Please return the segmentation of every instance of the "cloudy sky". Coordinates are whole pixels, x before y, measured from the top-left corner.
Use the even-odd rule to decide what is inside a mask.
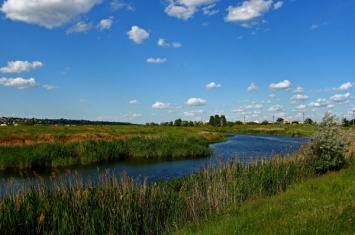
[[[303,115],[319,121],[327,111],[351,120],[355,104],[354,100],[355,72],[355,0],[331,0],[314,1],[310,0],[166,0],[152,1],[116,0],[2,0],[0,4],[0,116],[102,120],[138,123],[170,121],[179,118],[186,120],[208,120],[212,114],[225,115],[229,121],[262,121],[280,117],[290,120],[302,121]]]

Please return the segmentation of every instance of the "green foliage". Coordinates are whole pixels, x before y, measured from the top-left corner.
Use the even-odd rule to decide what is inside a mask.
[[[319,130],[310,136],[310,140],[309,147],[307,153],[307,158],[309,161],[311,166],[317,174],[321,174],[325,173],[329,171],[339,170],[344,167],[345,163],[345,152],[350,142],[349,137],[351,133],[344,134],[340,128],[337,124],[335,116],[331,115],[330,113],[326,113],[321,122],[319,126]]]
[[[311,118],[307,118],[304,120],[304,124],[309,124],[310,125],[314,123],[314,122]]]

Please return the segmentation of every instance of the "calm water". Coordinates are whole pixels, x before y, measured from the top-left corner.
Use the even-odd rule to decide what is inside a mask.
[[[302,144],[309,140],[305,138],[270,136],[242,135],[236,135],[229,138],[227,142],[209,145],[214,149],[214,153],[211,157],[190,160],[168,161],[136,160],[128,160],[123,162],[107,163],[96,166],[89,166],[70,168],[71,171],[76,171],[84,180],[89,178],[94,181],[97,179],[98,175],[108,169],[118,175],[122,172],[131,177],[138,178],[142,180],[147,177],[149,182],[160,180],[170,179],[185,176],[217,162],[238,156],[242,162],[247,163],[258,158],[268,158],[277,155],[291,154],[299,149]],[[0,176],[0,196],[4,190],[16,191],[20,186],[33,184],[36,181],[31,173],[27,174],[25,178],[19,175],[2,173]],[[48,177],[51,172],[44,172],[40,174],[44,179],[49,181]],[[8,182],[10,178],[12,182],[10,189]]]

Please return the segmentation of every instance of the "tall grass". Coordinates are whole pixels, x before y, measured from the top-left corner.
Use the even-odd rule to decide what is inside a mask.
[[[33,170],[56,167],[60,167],[72,165],[85,164],[128,158],[191,158],[211,155],[211,150],[208,146],[208,141],[203,138],[176,138],[165,136],[139,136],[118,140],[94,140],[72,143],[60,143],[62,142],[29,145],[17,146],[0,146],[0,170],[13,169],[24,169],[29,168]]]
[[[220,164],[216,167],[210,167],[184,178],[168,181],[163,181],[150,184],[133,179],[124,175],[117,177],[111,172],[107,172],[101,175],[98,184],[88,183],[84,184],[79,176],[75,176],[68,182],[57,176],[52,177],[53,187],[49,188],[39,180],[37,185],[28,189],[24,189],[15,194],[5,194],[0,200],[0,231],[5,234],[42,234],[46,233],[61,234],[161,234],[178,230],[189,222],[198,223],[228,208],[240,206],[243,201],[253,197],[273,195],[284,190],[291,184],[302,180],[310,175],[309,169],[302,158],[298,157],[288,158],[276,158],[272,160],[259,161],[246,165],[234,159]]]

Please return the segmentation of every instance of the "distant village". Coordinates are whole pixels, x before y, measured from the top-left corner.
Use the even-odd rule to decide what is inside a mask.
[[[0,117],[0,126],[18,126],[22,125],[25,126],[46,125],[56,125],[60,126],[71,125],[131,125],[131,123],[125,122],[120,122],[98,121],[80,120],[62,119],[64,118],[58,119],[48,119],[28,118],[6,117]]]

